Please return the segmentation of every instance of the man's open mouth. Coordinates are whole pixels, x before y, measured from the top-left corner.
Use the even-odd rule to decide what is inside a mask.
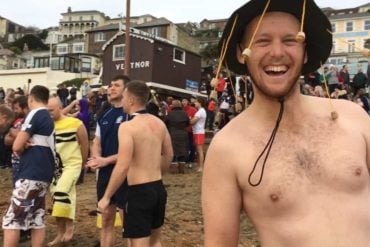
[[[285,74],[287,72],[288,68],[286,65],[269,65],[264,68],[265,73],[266,73],[271,76],[279,76]]]

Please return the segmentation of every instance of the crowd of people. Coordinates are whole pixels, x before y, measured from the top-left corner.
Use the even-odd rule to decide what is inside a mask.
[[[75,98],[63,84],[56,93],[51,93],[45,86],[34,86],[29,93],[8,88],[1,99],[0,110],[1,153],[0,168],[12,168],[13,180],[13,191],[9,207],[3,216],[4,246],[16,246],[19,240],[26,240],[31,237],[32,246],[42,246],[45,236],[45,198],[49,191],[53,202],[51,214],[56,219],[57,233],[54,239],[46,245],[53,246],[70,241],[73,237],[76,203],[76,185],[82,184],[86,172],[97,172],[97,201],[102,201],[97,216],[101,217],[100,246],[111,246],[115,241],[115,228],[118,215],[125,224],[124,236],[134,243],[141,243],[147,241],[160,242],[160,228],[163,224],[166,192],[161,181],[161,171],[171,167],[171,171],[185,174],[185,167],[203,169],[206,120],[206,99],[193,97],[178,99],[170,97],[164,100],[157,98],[149,99],[149,90],[144,83],[132,81],[126,76],[118,75],[112,81],[107,89],[101,88],[96,92],[86,90],[86,94]],[[149,215],[131,208],[130,213],[126,212],[128,200],[134,204],[149,203],[158,198],[137,198],[136,194],[155,187],[161,202],[156,206],[162,209],[156,216],[148,221]],[[137,146],[137,142],[125,143],[126,140],[144,138],[146,143],[158,129],[158,136],[153,136],[153,143],[149,146]],[[131,161],[121,160],[134,145],[135,149],[143,149],[143,153],[133,155]],[[147,175],[140,173],[140,167],[156,160],[157,164]],[[34,163],[41,154],[48,157],[45,164]],[[139,159],[145,152],[150,162]],[[125,173],[126,179],[121,176],[117,178],[112,174]],[[158,152],[153,152],[153,147],[158,147]],[[132,136],[127,136],[132,127]],[[156,125],[155,129],[148,128],[152,125]],[[131,195],[129,191],[138,191]],[[151,132],[144,135],[144,130]],[[119,150],[126,143],[126,148]],[[147,213],[154,209],[147,208]],[[143,121],[142,127],[137,123]]]
[[[344,99],[352,101],[362,106],[364,110],[370,114],[369,98],[370,72],[370,62],[369,62],[367,71],[365,74],[360,66],[358,72],[351,77],[348,71],[347,65],[343,65],[340,71],[336,66],[332,65],[323,67],[323,72],[318,71],[306,74],[301,83],[301,90],[303,94],[321,97],[329,97],[336,99]]]

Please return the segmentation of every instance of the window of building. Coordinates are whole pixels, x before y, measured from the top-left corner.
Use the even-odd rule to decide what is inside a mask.
[[[58,44],[57,47],[57,54],[64,54],[68,53],[68,45],[66,44]]]
[[[337,65],[341,65],[346,62],[346,57],[338,57],[334,58],[329,58],[328,61],[329,64]]]
[[[349,32],[353,31],[353,22],[347,22],[346,25],[346,31]]]
[[[99,33],[95,33],[94,37],[94,41],[97,42],[107,41],[106,40],[106,34],[103,32],[97,32]]]
[[[93,20],[94,20],[94,16],[90,16],[90,19]]]
[[[83,20],[83,16],[80,16],[79,19],[81,22]]]
[[[59,70],[59,57],[52,57],[51,62],[51,69],[54,70]]]
[[[180,63],[186,64],[185,63],[185,51],[175,48],[173,50],[173,61]]]
[[[367,48],[368,44],[366,43],[370,42],[370,39],[363,39],[362,42],[362,46],[361,47],[368,49],[368,46]]]
[[[148,33],[149,33],[155,36],[159,36],[159,28],[158,27],[154,27],[152,29],[151,27],[148,31]]]
[[[84,52],[84,43],[77,43],[73,44],[73,53],[80,53]]]
[[[49,57],[37,57],[35,58],[34,59],[34,67],[36,68],[40,68],[49,67]]]
[[[355,52],[355,40],[348,40],[348,52]]]
[[[65,57],[60,57],[59,62],[59,68],[60,70],[64,70],[64,67]]]
[[[70,15],[68,18],[69,21],[72,21],[72,17]]]
[[[119,45],[114,45],[113,48],[113,61],[117,61],[126,59],[125,58],[125,54],[124,51],[125,45],[123,44]]]
[[[335,50],[336,48],[336,42],[334,41],[333,40],[331,53],[333,54],[337,51]]]
[[[331,23],[331,28],[333,33],[337,32],[336,31],[336,23]]]
[[[370,30],[370,20],[365,20],[364,23],[364,30]]]
[[[81,72],[91,72],[91,58],[89,57],[82,57],[81,60]]]

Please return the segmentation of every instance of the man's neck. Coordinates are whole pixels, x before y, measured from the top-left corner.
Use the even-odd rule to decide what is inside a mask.
[[[40,102],[32,102],[31,106],[30,104],[30,109],[35,110],[33,109],[44,108],[46,107],[46,105]]]
[[[255,111],[259,116],[267,120],[275,121],[280,109],[281,105],[278,98],[274,98],[265,96],[260,93],[255,93],[255,96],[251,105],[250,108],[251,111]],[[292,91],[289,95],[285,96],[283,101],[284,107],[284,114],[283,118],[295,119],[303,114],[305,107],[305,96],[301,95],[298,88]]]
[[[145,110],[145,106],[141,105],[135,105],[131,106],[128,112],[129,115],[131,115],[135,113],[140,111]]]
[[[122,105],[122,100],[118,100],[120,101],[112,101],[110,102],[113,107],[116,108],[120,108],[124,105]]]
[[[58,121],[60,121],[66,118],[66,116],[62,114],[56,119],[55,118],[55,122]]]

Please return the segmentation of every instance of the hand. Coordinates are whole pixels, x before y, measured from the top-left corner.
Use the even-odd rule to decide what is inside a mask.
[[[93,170],[99,169],[100,168],[106,166],[105,158],[98,156],[90,158],[89,158],[87,162],[86,167],[91,168]]]
[[[108,207],[110,202],[110,199],[105,197],[103,197],[98,203],[98,211],[102,213],[102,214],[106,213]]]
[[[26,143],[24,148],[27,149],[32,146],[33,146],[33,142],[30,140],[29,139]]]

